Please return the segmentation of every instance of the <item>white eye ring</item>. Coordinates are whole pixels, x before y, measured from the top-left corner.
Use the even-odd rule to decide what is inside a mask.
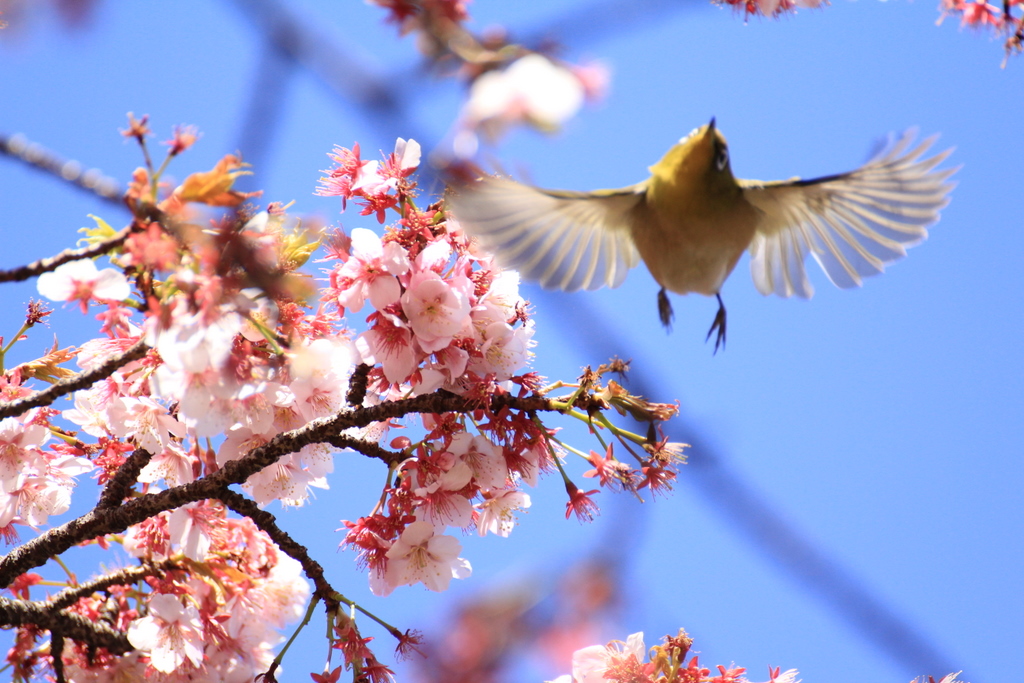
[[[728,151],[724,146],[719,152],[716,158],[716,166],[719,171],[723,171],[728,163],[729,160]]]

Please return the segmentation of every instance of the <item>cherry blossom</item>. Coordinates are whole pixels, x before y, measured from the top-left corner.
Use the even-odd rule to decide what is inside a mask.
[[[485,122],[499,122],[506,124],[521,119],[543,128],[556,128],[576,114],[584,102],[585,92],[582,82],[572,71],[535,52],[520,58],[503,70],[487,72],[474,81],[463,114],[472,127]]]
[[[39,276],[36,287],[41,295],[53,301],[78,301],[84,314],[90,301],[120,301],[128,298],[132,291],[123,273],[113,268],[106,268],[101,271],[97,269],[95,263],[89,259],[82,259],[64,263],[51,272],[46,272]]]
[[[180,598],[170,595],[157,594],[152,596],[148,603],[149,615],[133,623],[126,634],[132,645],[150,657],[150,666],[157,671],[168,674],[176,672],[187,663],[193,667],[201,666],[203,659],[203,642],[204,632],[199,612],[194,605],[183,606]]]
[[[378,311],[399,300],[400,288],[397,277],[406,273],[410,266],[408,259],[399,244],[393,242],[383,245],[379,237],[370,230],[359,228],[352,231],[351,240],[351,252],[347,260],[333,276],[338,304],[351,311],[360,311],[367,298]]]
[[[380,586],[371,586],[378,595],[388,595],[397,586],[422,583],[430,590],[437,592],[446,590],[452,578],[466,578],[471,574],[470,562],[458,557],[462,546],[454,537],[437,534],[433,525],[425,521],[417,521],[408,525],[402,534],[386,553],[388,560],[386,576]]]
[[[485,494],[483,502],[477,504],[478,516],[476,522],[478,534],[483,537],[489,532],[499,536],[508,537],[516,523],[514,513],[519,510],[523,510],[529,508],[531,504],[530,495],[518,490],[503,490]]]
[[[483,436],[474,436],[466,432],[461,432],[454,435],[448,450],[468,466],[471,472],[475,484],[482,488],[500,488],[504,486],[508,477],[508,468],[502,454],[502,449]]]
[[[469,293],[472,289],[472,284],[465,276],[446,281],[432,271],[420,271],[413,275],[408,288],[402,296],[402,309],[408,317],[413,332],[421,348],[428,353],[445,348],[467,323],[470,310]]]
[[[262,531],[240,506],[303,505],[315,488],[328,488],[338,449],[345,447],[387,463],[389,475],[374,509],[355,521],[343,520],[345,546],[353,548],[377,596],[414,583],[439,592],[472,571],[449,527],[507,537],[532,499],[521,489],[567,457],[533,409],[496,407],[509,400],[538,402],[542,380],[529,370],[534,328],[515,273],[503,271],[444,215],[443,203],[417,209],[414,172],[423,158],[418,142],[400,139],[382,161],[361,160],[358,147],[334,150],[338,167],[322,180],[320,194],[358,200],[365,215],[397,217],[381,235],[362,228],[326,240],[326,282],[318,295],[302,277],[287,280],[318,246],[280,206],[213,221],[212,229],[191,231],[193,205],[232,206],[243,197],[230,188],[244,164],[224,158],[213,171],[190,175],[173,195],[160,200],[160,169],[141,169],[129,194],[129,207],[148,202],[178,222],[170,232],[147,212],[110,261],[132,275],[141,296],[130,301],[127,280],[114,268],[98,273],[92,261],[42,277],[39,291],[55,293],[54,282],[62,283],[64,300],[107,301],[98,338],[85,342],[76,353],[80,369],[104,376],[74,393],[74,407],[60,411],[48,406],[0,421],[0,533],[11,539],[18,525],[40,526],[69,508],[76,476],[96,469],[104,504],[136,511],[155,500],[162,510],[107,536],[82,540],[106,547],[118,542],[147,574],[81,599],[67,609],[126,634],[137,651],[119,658],[89,643],[65,642],[64,671],[84,681],[107,676],[174,681],[246,681],[270,669],[282,627],[302,614],[310,591],[302,565],[270,540],[280,530]],[[337,648],[345,652],[345,664],[370,680],[392,680],[351,619],[333,611]],[[450,411],[388,414],[413,396],[442,405],[460,397],[463,407]],[[246,469],[242,500],[222,487],[191,497],[214,477]],[[32,393],[18,370],[0,373],[0,392],[10,401]],[[26,661],[45,649],[38,630],[21,628],[17,655]],[[316,431],[333,420],[377,410],[382,414],[333,433]],[[32,362],[58,377],[74,350]],[[577,492],[569,507],[583,518],[593,514],[592,492]],[[316,598],[338,606],[333,590],[318,584]],[[131,138],[144,138],[145,121],[136,120]],[[623,389],[608,401],[634,400]],[[597,401],[595,389],[573,399]],[[289,442],[295,430],[314,439]],[[274,537],[295,555],[292,539]],[[399,638],[406,648],[417,639],[407,633]],[[103,224],[90,240],[113,231]],[[177,152],[191,144],[183,133]]]
[[[23,471],[39,471],[45,460],[40,450],[49,438],[49,432],[44,426],[35,424],[25,424],[15,418],[6,418],[0,421],[0,490],[6,490]]]
[[[642,631],[630,635],[624,643],[617,641],[607,646],[591,646],[575,651],[572,658],[572,678],[575,683],[603,683],[607,680],[604,675],[609,667],[617,661],[632,658],[638,662],[642,662],[646,654]]]
[[[145,397],[136,398],[118,397],[107,406],[106,415],[112,432],[115,436],[133,440],[139,448],[143,448],[153,454],[159,454],[169,447],[173,436],[180,437],[185,435],[185,426],[172,416],[167,414],[167,409],[152,399]]]

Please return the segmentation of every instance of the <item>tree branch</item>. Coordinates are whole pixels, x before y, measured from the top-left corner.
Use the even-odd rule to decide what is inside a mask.
[[[128,496],[131,489],[135,484],[141,471],[148,463],[152,457],[151,453],[141,448],[134,451],[117,470],[104,489],[96,506],[97,510],[105,509],[119,506]]]
[[[79,600],[104,590],[112,586],[130,585],[148,576],[159,574],[180,566],[176,560],[169,558],[156,563],[145,564],[133,567],[125,568],[74,587],[70,587],[61,591],[44,602],[31,602],[52,612],[58,612],[74,604]]]
[[[505,394],[483,399],[467,398],[442,391],[339,413],[312,421],[303,427],[279,434],[267,443],[252,450],[240,459],[228,462],[217,472],[187,484],[129,500],[118,507],[92,511],[25,543],[0,559],[0,587],[6,587],[19,575],[46,562],[50,557],[62,554],[73,545],[107,534],[121,532],[164,511],[172,510],[189,503],[209,499],[219,499],[225,488],[231,485],[244,483],[249,477],[287,454],[296,452],[307,445],[327,442],[345,430],[411,414],[430,413],[471,412],[482,408],[496,412],[508,408],[524,411],[556,411],[560,409],[554,400],[539,396],[517,397]],[[582,397],[576,404],[586,409],[600,407],[604,403],[592,397]]]
[[[11,281],[22,281],[53,270],[67,262],[89,258],[104,254],[122,245],[130,234],[134,226],[128,226],[117,233],[112,237],[95,245],[79,249],[67,249],[54,256],[41,259],[26,265],[7,270],[0,270],[0,283]]]
[[[59,397],[86,387],[113,374],[116,370],[133,361],[142,358],[148,351],[150,347],[140,340],[120,354],[109,359],[94,369],[77,374],[64,380],[59,381],[47,388],[20,399],[8,402],[0,402],[0,419],[19,415],[33,408],[52,404]]]
[[[315,588],[313,599],[323,599],[329,611],[339,607],[337,600],[332,597],[337,592],[326,579],[322,566],[310,556],[306,548],[277,526],[275,517],[270,513],[259,508],[255,502],[229,489],[223,489],[218,496],[225,505],[238,514],[250,519],[275,542],[280,549],[301,564],[306,575],[313,581]]]
[[[115,180],[105,175],[97,169],[84,170],[79,162],[67,160],[38,144],[31,142],[19,134],[9,136],[0,134],[0,153],[23,162],[36,169],[83,189],[96,196],[122,207],[121,198],[123,191]]]
[[[53,632],[57,631],[65,638],[69,638],[104,648],[116,655],[124,654],[134,649],[125,635],[101,622],[94,622],[79,614],[64,610],[52,611],[44,604],[34,602],[15,600],[0,596],[0,623],[11,626],[30,625]]]
[[[369,457],[379,459],[389,466],[396,465],[409,457],[402,453],[397,453],[383,448],[375,443],[344,435],[339,435],[325,440],[325,442],[339,449],[350,449],[361,453]]]

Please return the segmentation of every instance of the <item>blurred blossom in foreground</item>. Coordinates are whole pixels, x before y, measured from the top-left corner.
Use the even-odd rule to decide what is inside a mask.
[[[490,139],[498,138],[509,126],[525,124],[546,132],[557,130],[580,110],[585,101],[598,99],[606,88],[608,77],[606,69],[597,63],[573,68],[559,64],[540,54],[531,53],[516,60],[503,70],[488,71],[473,81],[461,118],[461,130],[455,135],[454,150],[458,158],[469,158],[475,154],[479,145],[478,132]]]

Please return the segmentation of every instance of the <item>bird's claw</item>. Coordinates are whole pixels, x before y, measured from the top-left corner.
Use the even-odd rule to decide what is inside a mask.
[[[726,310],[722,301],[720,295],[716,294],[719,304],[719,308],[707,335],[705,341],[708,341],[717,328],[717,334],[713,354],[716,354],[720,347],[724,348],[726,339]]]
[[[674,315],[671,304],[667,296],[665,288],[661,288],[658,294],[658,309],[661,322],[667,331],[671,331],[671,325]]]

